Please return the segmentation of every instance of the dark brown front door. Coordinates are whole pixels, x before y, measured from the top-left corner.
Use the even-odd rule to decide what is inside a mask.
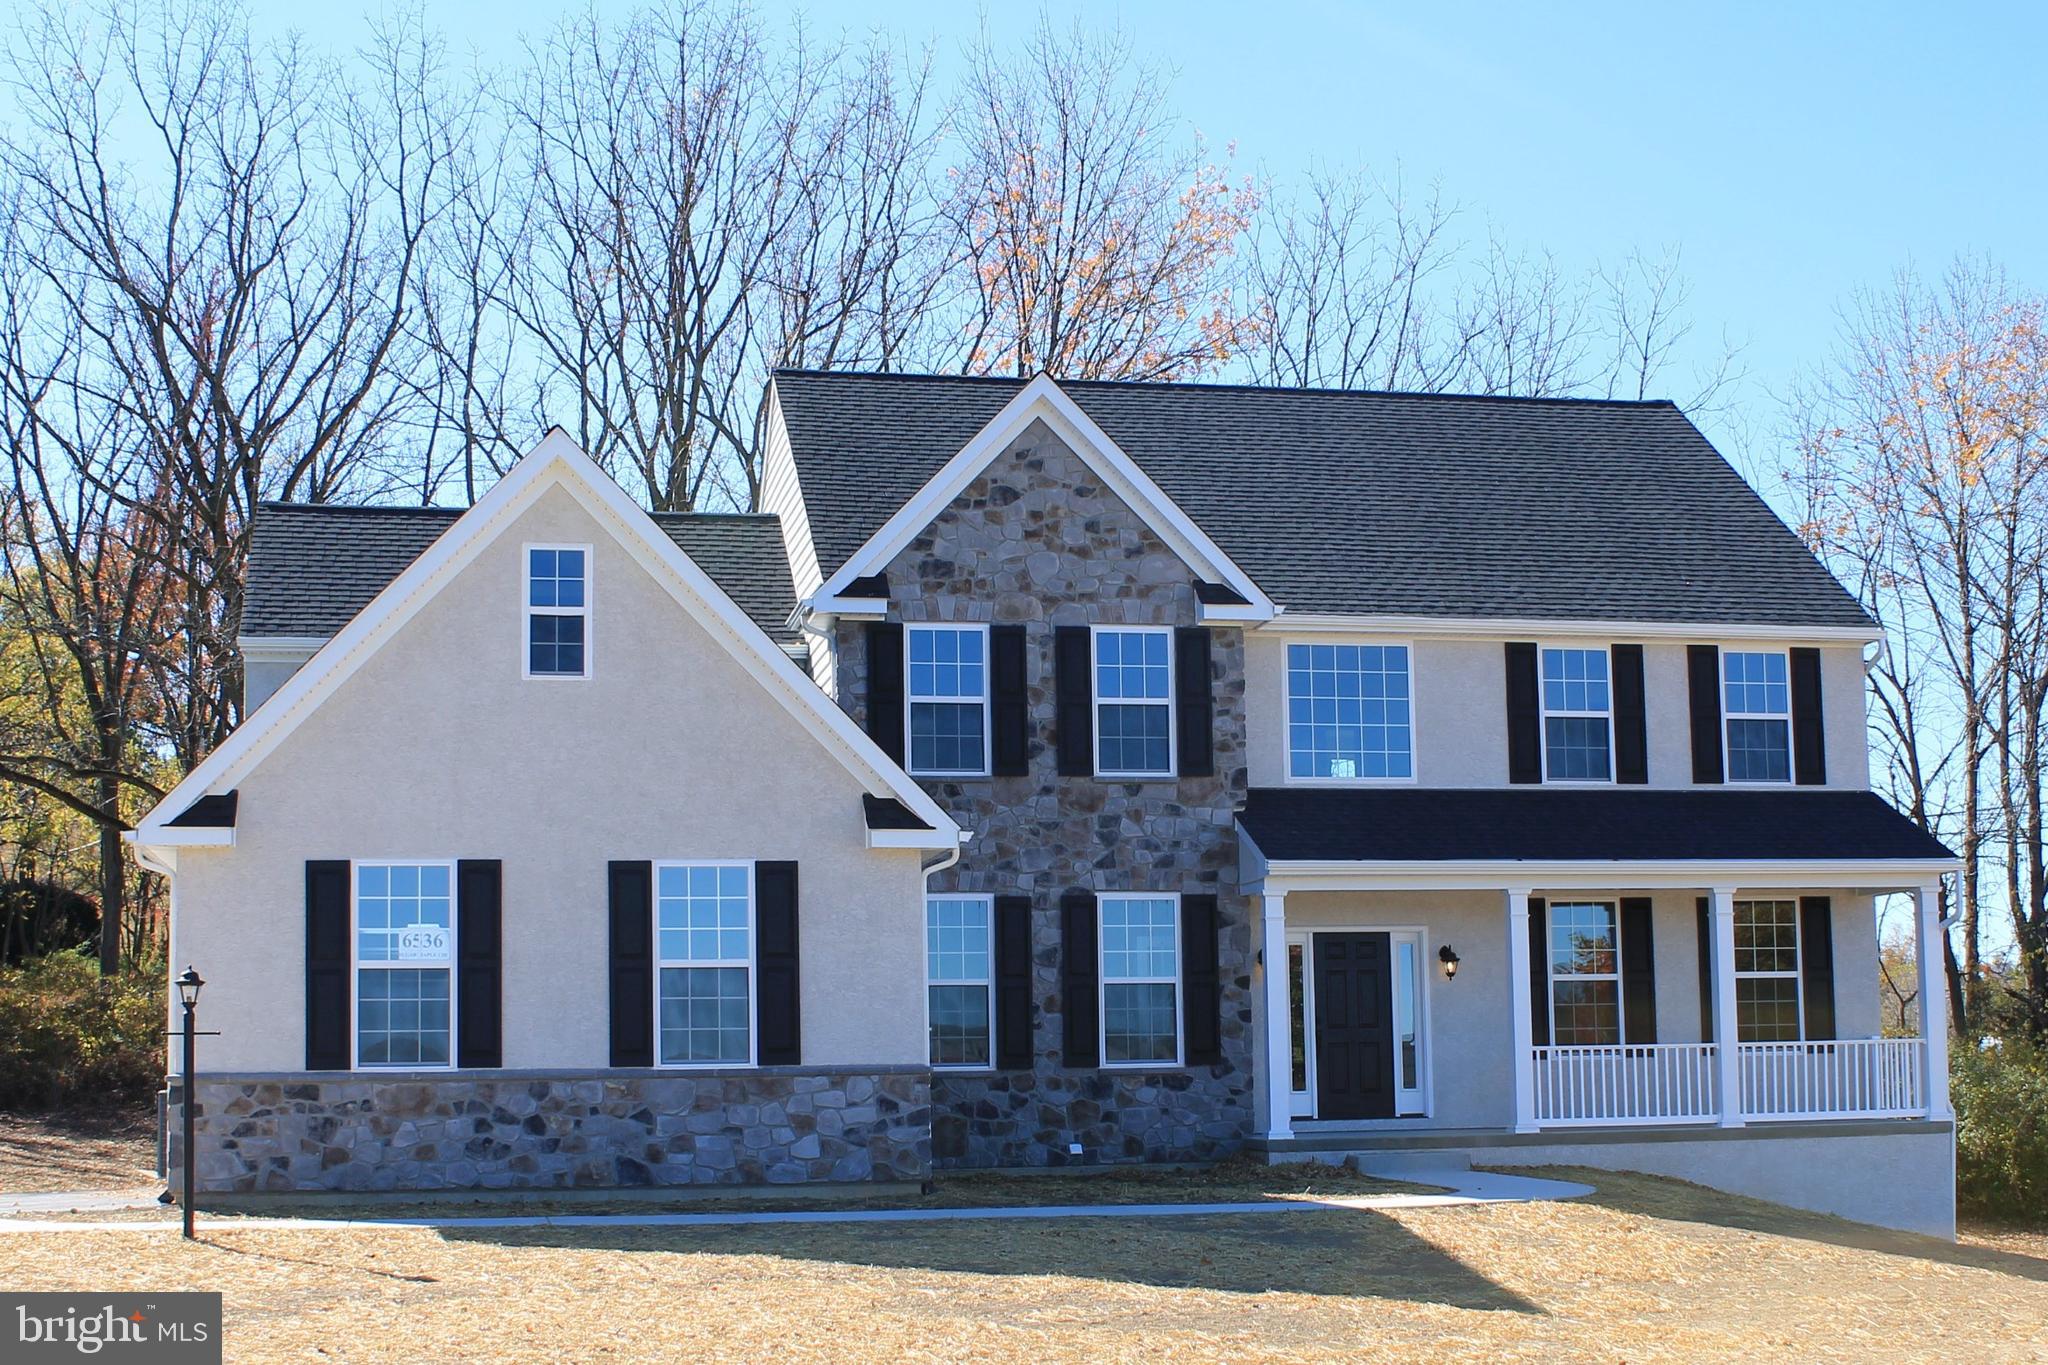
[[[1396,1084],[1390,937],[1387,933],[1317,933],[1313,937],[1317,1079],[1316,1115],[1318,1119],[1391,1118],[1396,1114]]]

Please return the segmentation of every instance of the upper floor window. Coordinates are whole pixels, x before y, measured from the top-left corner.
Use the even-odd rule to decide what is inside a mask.
[[[1413,776],[1409,651],[1401,645],[1289,644],[1287,652],[1289,775],[1299,779],[1403,779]]]
[[[1548,910],[1548,971],[1552,1044],[1558,1046],[1604,1046],[1622,1043],[1619,937],[1616,905],[1606,902],[1553,903]]]
[[[907,629],[909,769],[919,775],[982,775],[988,771],[988,634],[985,626],[912,626]]]
[[[1734,906],[1735,976],[1738,1042],[1797,1041],[1802,1037],[1801,984],[1799,957],[1799,918],[1796,900],[1737,901]]]
[[[1541,651],[1544,769],[1546,780],[1604,782],[1612,780],[1611,745],[1612,722],[1609,659],[1606,649],[1546,648]]]
[[[1722,652],[1728,780],[1736,782],[1787,782],[1791,780],[1788,656],[1781,652]]]
[[[1167,628],[1098,628],[1094,633],[1094,700],[1096,713],[1097,773],[1103,776],[1159,776],[1173,773],[1172,635]]]
[[[927,899],[927,942],[930,1054],[933,1067],[988,1067],[992,1058],[991,1008],[993,991],[992,900],[985,896],[935,896]]]
[[[655,865],[656,988],[658,1060],[661,1065],[751,1065],[753,1058],[753,910],[751,865],[731,863],[676,863]]]
[[[356,1056],[357,1066],[445,1067],[451,1064],[454,940],[451,863],[358,863],[355,870]]]
[[[526,676],[537,678],[579,678],[588,676],[588,639],[590,546],[527,546],[526,551]]]
[[[1102,1062],[1106,1066],[1179,1063],[1179,991],[1178,898],[1171,896],[1109,895],[1100,898]]]

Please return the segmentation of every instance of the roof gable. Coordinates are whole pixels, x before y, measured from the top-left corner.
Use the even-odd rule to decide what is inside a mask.
[[[959,829],[928,796],[829,700],[697,564],[559,429],[554,430],[396,576],[272,696],[159,802],[130,837],[144,847],[202,842],[191,829],[172,833],[168,823],[208,793],[231,789],[365,662],[401,631],[410,620],[546,491],[565,490],[780,704],[874,795],[897,800],[933,830],[932,847],[952,847]],[[232,830],[225,830],[214,843],[232,843]]]
[[[862,580],[881,574],[912,540],[945,512],[1033,422],[1044,422],[1090,471],[1203,580],[1222,585],[1246,605],[1220,610],[1257,620],[1273,615],[1272,603],[1254,581],[1047,375],[1025,382],[970,438],[827,576],[811,603],[827,609]]]
[[[1061,390],[1289,614],[1747,625],[1876,635],[1867,614],[1673,404],[1248,388],[1239,386],[1066,381]],[[832,573],[1024,386],[1016,380],[784,371],[775,377],[779,404],[802,479],[818,561]]]

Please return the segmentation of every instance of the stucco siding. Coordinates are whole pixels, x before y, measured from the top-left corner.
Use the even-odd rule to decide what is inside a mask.
[[[180,852],[175,960],[207,976],[208,1067],[217,1071],[286,1071],[304,1066],[304,863],[310,859],[503,859],[503,1063],[508,1068],[597,1068],[609,1065],[606,864],[610,859],[793,859],[799,863],[803,1063],[822,1065],[920,1065],[925,1061],[921,892],[917,853],[865,849],[859,783],[561,487],[547,491],[243,779],[236,847]],[[522,548],[529,542],[593,544],[591,677],[581,680],[522,680]]]
[[[1453,788],[1498,787],[1508,785],[1503,640],[1430,637],[1287,635],[1284,618],[1272,629],[1249,631],[1246,640],[1248,767],[1252,786],[1287,784],[1286,646],[1290,643],[1331,642],[1410,645],[1415,784]],[[1686,646],[1676,641],[1644,644],[1649,786],[1671,788],[1693,787]],[[1830,646],[1821,648],[1828,788],[1866,790],[1869,782],[1862,665],[1857,647]]]

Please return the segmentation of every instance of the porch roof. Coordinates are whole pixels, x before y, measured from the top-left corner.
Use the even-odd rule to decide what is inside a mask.
[[[1238,818],[1242,827],[1268,863],[1565,863],[1950,862],[1955,855],[1875,794],[1867,791],[1801,791],[1527,788],[1441,789],[1407,788],[1254,788]]]

